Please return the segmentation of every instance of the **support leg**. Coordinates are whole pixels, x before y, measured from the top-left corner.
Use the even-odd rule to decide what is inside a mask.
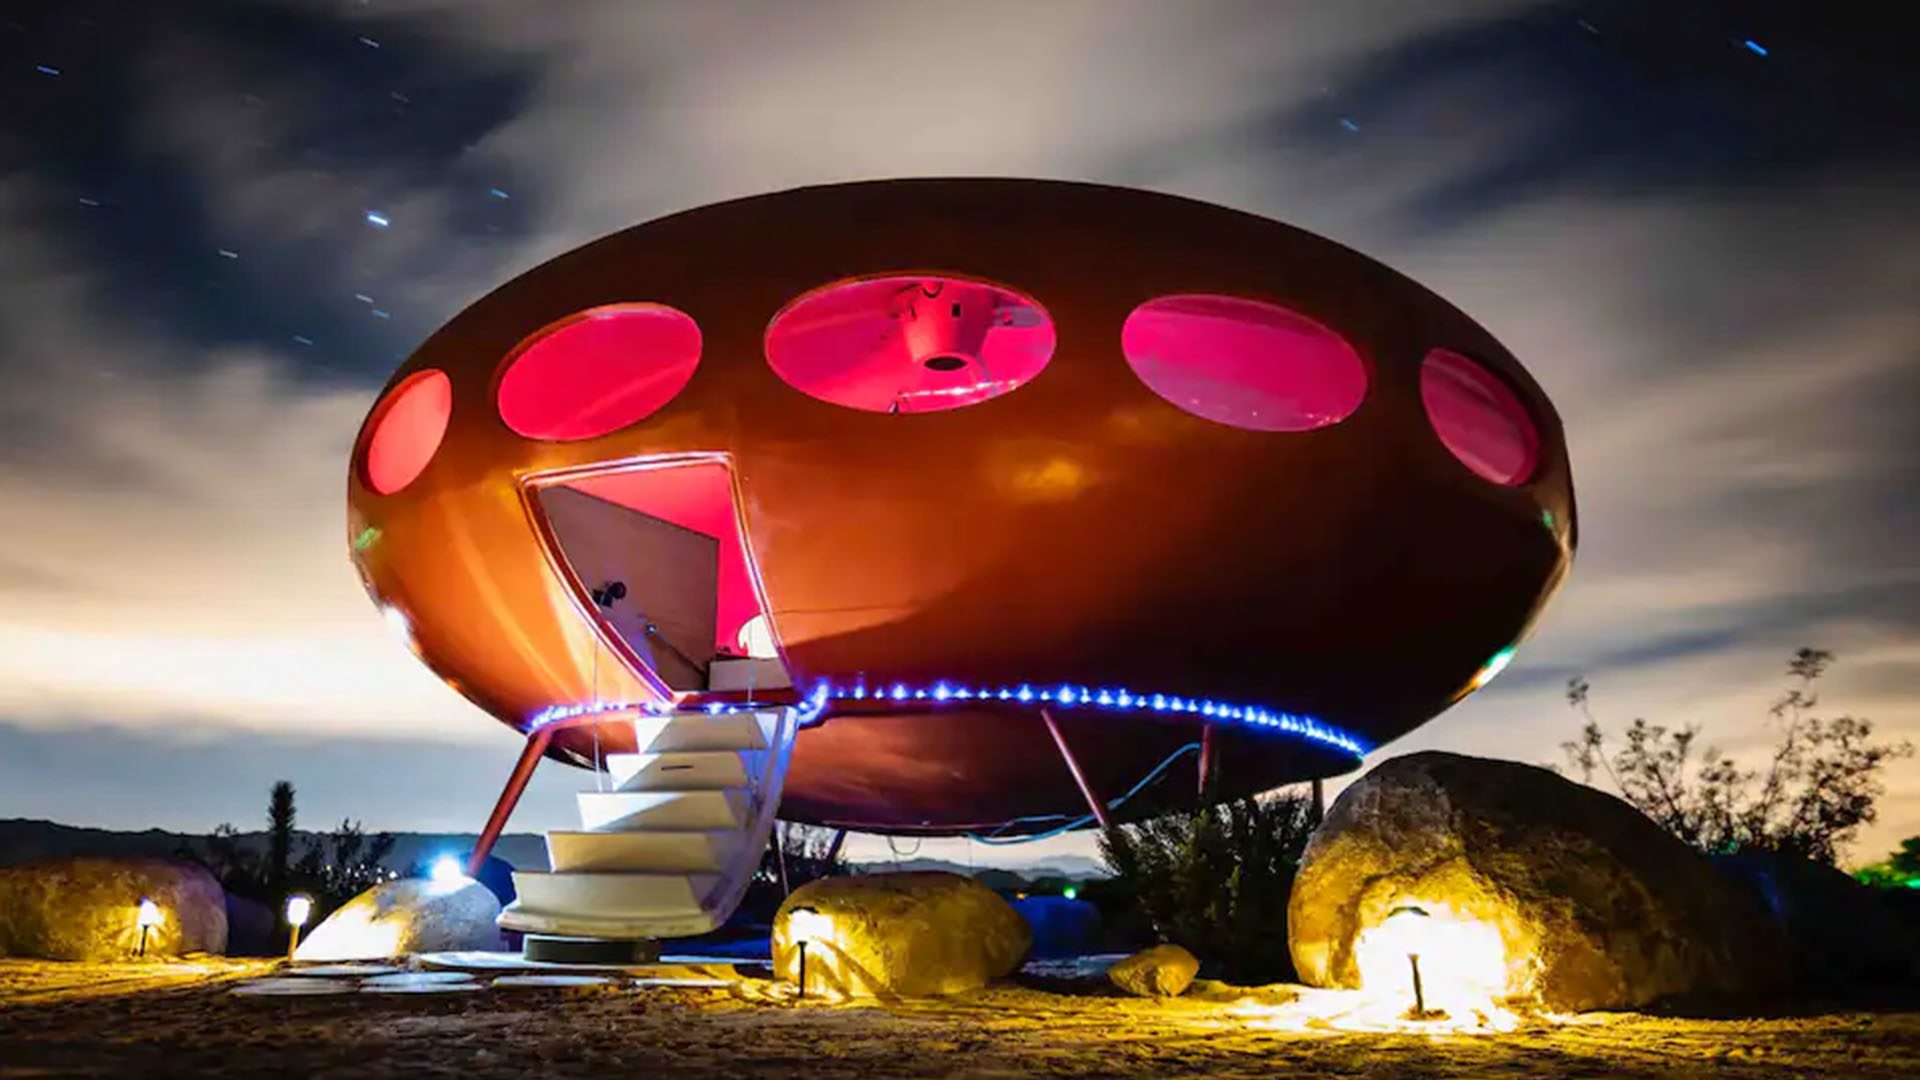
[[[542,728],[529,735],[522,752],[477,842],[468,864],[467,870],[468,876],[478,876],[547,747],[551,737],[552,728]]]
[[[1204,803],[1212,776],[1214,749],[1215,725],[1211,723],[1203,724],[1197,771],[1197,790],[1200,800]]]
[[[1311,783],[1311,804],[1313,821],[1316,826],[1324,819],[1325,813],[1324,808],[1323,781],[1319,778],[1314,778]]]
[[[848,835],[848,830],[844,829],[837,830],[826,855],[826,863],[830,866],[837,861]]]
[[[1069,770],[1095,818],[1104,830],[1111,827],[1106,807],[1094,792],[1082,769],[1067,743],[1062,732],[1048,709],[1043,708],[1040,715],[1067,765]]]

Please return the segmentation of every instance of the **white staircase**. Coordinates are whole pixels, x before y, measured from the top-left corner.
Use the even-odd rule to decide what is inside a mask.
[[[796,726],[792,708],[712,715],[702,710],[635,717],[636,753],[606,756],[613,789],[577,794],[583,830],[547,833],[550,873],[515,872],[516,900],[499,916],[499,925],[508,930],[573,937],[632,939],[690,936],[714,930],[734,912],[759,865],[775,820]]]

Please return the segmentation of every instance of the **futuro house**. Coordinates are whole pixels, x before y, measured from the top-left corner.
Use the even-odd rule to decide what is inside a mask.
[[[1516,359],[1476,322],[1415,282],[1347,248],[1271,220],[1164,194],[1065,182],[967,178],[865,182],[792,190],[687,211],[606,237],[525,273],[447,322],[400,368],[365,422],[348,472],[349,543],[367,588],[428,666],[473,702],[529,738],[476,861],[542,755],[597,770],[578,833],[550,833],[551,874],[517,874],[519,898],[501,924],[551,934],[633,938],[699,931],[726,917],[778,818],[874,832],[1015,837],[1191,805],[1200,786],[1222,798],[1350,770],[1365,750],[1409,731],[1496,675],[1567,570],[1577,534],[1566,446],[1553,406]]]

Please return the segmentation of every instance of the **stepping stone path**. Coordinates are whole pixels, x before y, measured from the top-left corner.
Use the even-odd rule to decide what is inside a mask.
[[[632,989],[727,989],[740,983],[740,978],[711,977],[706,973],[720,967],[719,975],[734,970],[731,965],[636,965],[631,968],[528,962],[514,955],[473,952],[425,954],[414,959],[419,969],[372,963],[344,963],[285,968],[272,976],[236,983],[231,992],[242,996],[313,996],[356,993],[393,994],[467,993],[490,989],[561,989],[604,986]],[[685,975],[669,974],[677,966]]]
[[[366,979],[361,984],[361,991],[368,993],[436,993],[476,991],[484,988],[466,973],[446,971],[422,971],[378,976]]]
[[[300,977],[302,978],[268,978],[252,980],[240,983],[233,988],[232,993],[239,996],[313,996],[351,994],[358,990],[355,984],[343,981]]]
[[[495,988],[566,988],[609,985],[614,981],[608,977],[594,975],[533,974],[529,975],[508,975],[495,978],[490,985]]]

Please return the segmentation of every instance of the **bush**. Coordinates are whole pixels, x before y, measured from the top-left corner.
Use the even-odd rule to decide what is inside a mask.
[[[1184,946],[1202,961],[1203,969],[1237,983],[1268,983],[1293,978],[1286,931],[1288,899],[1302,852],[1316,822],[1310,800],[1294,793],[1237,799],[1107,830],[1100,838],[1099,851],[1113,877],[1106,887],[1119,895],[1123,910],[1158,939]]]
[[[1885,791],[1879,776],[1887,762],[1911,754],[1909,744],[1875,742],[1871,720],[1844,715],[1827,720],[1812,713],[1819,701],[1812,688],[1833,660],[1832,652],[1801,647],[1786,669],[1796,682],[1771,705],[1770,716],[1779,726],[1779,740],[1764,769],[1746,769],[1711,746],[1699,747],[1697,724],[1673,729],[1636,718],[1625,732],[1624,745],[1614,750],[1589,708],[1589,683],[1580,677],[1569,681],[1566,700],[1587,719],[1579,739],[1562,745],[1570,762],[1587,784],[1603,773],[1622,797],[1684,842],[1713,855],[1758,848],[1832,865],[1862,826],[1875,821],[1877,798]]]

